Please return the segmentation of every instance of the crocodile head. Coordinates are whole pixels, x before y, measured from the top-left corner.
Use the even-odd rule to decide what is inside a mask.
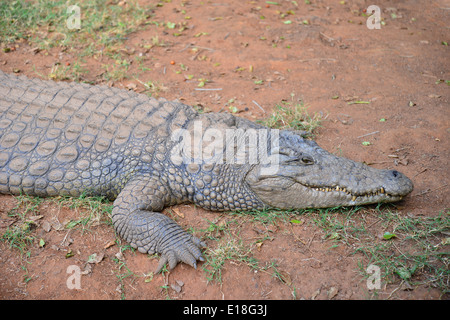
[[[299,135],[286,131],[280,131],[279,138],[279,147],[271,155],[278,157],[277,165],[264,165],[260,164],[253,166],[244,179],[250,188],[266,206],[284,209],[319,208],[341,206],[349,206],[385,202],[394,202],[400,200],[414,189],[410,179],[398,171],[392,170],[383,170],[372,168],[364,164],[336,156],[319,147],[314,141],[304,139]]]

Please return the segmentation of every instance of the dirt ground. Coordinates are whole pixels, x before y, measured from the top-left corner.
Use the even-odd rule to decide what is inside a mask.
[[[238,115],[253,120],[267,118],[275,105],[283,101],[302,100],[312,112],[322,113],[324,119],[315,139],[323,148],[354,160],[369,163],[374,167],[396,169],[413,179],[415,190],[395,207],[401,215],[434,216],[449,208],[450,88],[446,80],[450,80],[450,24],[450,1],[379,1],[345,0],[278,1],[274,3],[265,1],[174,1],[155,8],[151,20],[179,22],[189,16],[189,28],[178,38],[162,26],[151,25],[130,35],[124,43],[124,49],[132,55],[140,55],[146,68],[139,76],[139,81],[132,77],[106,84],[144,92],[143,83],[158,83],[158,96],[202,107],[215,112],[230,112],[230,106],[237,107]],[[253,249],[252,255],[262,265],[275,260],[283,281],[266,272],[254,270],[244,263],[226,261],[222,274],[222,283],[208,282],[201,262],[196,270],[182,263],[169,273],[149,277],[159,260],[127,249],[119,261],[114,259],[119,251],[113,226],[102,223],[83,233],[81,229],[44,231],[43,222],[55,218],[64,221],[77,216],[79,212],[45,201],[38,209],[41,216],[33,235],[45,241],[45,246],[34,243],[26,259],[4,242],[0,242],[0,299],[347,299],[440,299],[443,294],[432,286],[424,285],[403,289],[399,280],[393,283],[383,282],[376,294],[368,289],[358,264],[366,258],[348,245],[333,246],[333,242],[324,238],[322,230],[311,222],[312,217],[300,217],[305,222],[300,225],[281,223],[267,227],[271,238]],[[37,52],[26,42],[16,43],[14,52],[0,52],[0,69],[6,72],[18,71],[30,77],[49,74],[56,60],[63,65],[76,60],[74,52],[61,52],[58,48]],[[208,220],[231,219],[228,215],[208,212],[190,204],[174,208],[181,213],[177,220],[184,228],[206,229]],[[0,194],[0,233],[4,232],[11,221],[7,214],[17,203],[13,197]],[[89,57],[85,66],[90,71],[81,80],[102,83],[100,64],[115,62]],[[373,3],[381,7],[382,29],[368,29],[363,11]],[[82,272],[80,289],[69,289],[67,268],[72,265],[79,266]],[[249,242],[260,234],[254,223],[241,225],[239,237]],[[368,225],[377,228],[373,205],[357,214],[365,215]],[[142,47],[155,36],[166,46]],[[85,263],[93,253],[104,255],[100,263]],[[130,74],[137,72],[141,66],[130,65]],[[68,247],[75,255],[66,259]],[[216,241],[206,240],[207,244],[215,247]],[[208,80],[202,88],[199,78]]]

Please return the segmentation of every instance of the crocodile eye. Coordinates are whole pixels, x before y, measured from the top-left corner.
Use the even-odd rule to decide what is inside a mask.
[[[304,164],[309,165],[314,164],[314,160],[311,156],[307,155],[303,155],[301,158],[301,162]]]

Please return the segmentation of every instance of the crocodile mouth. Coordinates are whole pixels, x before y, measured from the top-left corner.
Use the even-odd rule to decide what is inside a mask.
[[[336,186],[332,187],[321,187],[311,186],[300,184],[316,194],[313,195],[320,197],[323,196],[335,196],[340,197],[347,200],[352,204],[356,204],[373,203],[378,201],[389,202],[400,201],[403,197],[403,195],[387,193],[384,187],[380,187],[374,191],[365,193],[355,193],[349,190],[345,187]]]

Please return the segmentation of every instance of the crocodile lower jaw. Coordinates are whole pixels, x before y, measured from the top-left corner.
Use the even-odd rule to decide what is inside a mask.
[[[384,202],[393,202],[401,200],[404,196],[386,193],[384,188],[382,187],[373,192],[368,193],[364,194],[357,194],[353,193],[346,188],[337,186],[333,187],[319,187],[309,186],[303,185],[311,191],[317,196],[328,196],[332,195],[338,197],[339,197],[343,200],[347,200],[349,205],[365,204],[369,203]]]

